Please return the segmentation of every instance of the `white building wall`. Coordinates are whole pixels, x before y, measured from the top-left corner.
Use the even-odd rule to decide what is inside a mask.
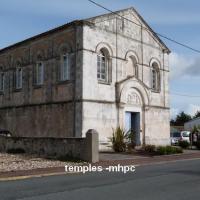
[[[84,26],[83,31],[83,90],[82,94],[83,102],[83,118],[82,133],[85,133],[89,129],[94,128],[100,133],[100,141],[104,141],[112,135],[112,128],[116,128],[119,124],[123,126],[124,124],[124,116],[125,108],[119,108],[117,101],[116,83],[125,79],[126,77],[125,68],[127,63],[126,56],[128,52],[132,52],[137,56],[138,64],[138,79],[137,84],[140,84],[144,89],[146,97],[148,100],[148,106],[145,101],[141,106],[142,114],[141,134],[142,140],[144,135],[145,142],[160,145],[169,144],[170,131],[169,124],[169,99],[168,76],[169,71],[168,62],[168,55],[164,54],[162,45],[155,39],[149,31],[141,30],[141,27],[135,26],[132,23],[124,22],[123,26],[120,26],[121,22],[118,19],[118,30],[116,35],[116,19],[111,15],[110,17],[106,16],[90,20],[96,23],[95,26]],[[109,51],[111,56],[112,74],[112,80],[110,84],[99,84],[97,78],[97,50],[99,46],[106,47]],[[157,61],[160,67],[161,89],[159,93],[155,93],[151,91],[151,71],[150,64],[153,59]],[[143,23],[131,12],[127,10],[126,16],[138,23]],[[123,84],[121,85],[126,85],[126,80]]]

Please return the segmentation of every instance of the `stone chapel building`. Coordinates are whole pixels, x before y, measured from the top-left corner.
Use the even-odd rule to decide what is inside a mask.
[[[0,50],[0,128],[9,130],[16,137],[55,137],[59,138],[72,137],[84,137],[87,129],[96,129],[99,134],[99,140],[101,144],[107,144],[114,128],[121,126],[127,130],[132,129],[136,132],[137,145],[146,144],[166,145],[170,143],[169,110],[169,67],[168,58],[170,51],[133,7],[118,12],[99,16],[89,19],[72,22]]]

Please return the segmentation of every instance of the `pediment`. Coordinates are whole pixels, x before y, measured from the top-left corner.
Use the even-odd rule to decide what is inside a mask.
[[[143,30],[144,42],[148,43],[150,45],[156,46],[157,48],[161,48],[167,52],[168,53],[170,53],[170,50],[152,29],[147,23],[135,9],[131,7],[131,8],[126,9],[118,11],[114,13],[111,13],[91,18],[87,20],[95,24],[95,26],[99,27],[99,28],[107,30],[107,31],[116,32],[116,31],[121,34],[136,40],[141,40],[141,27],[144,27],[142,28]],[[123,16],[125,18],[123,18],[119,16]]]

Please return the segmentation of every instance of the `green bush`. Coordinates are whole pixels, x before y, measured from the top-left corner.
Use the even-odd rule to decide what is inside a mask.
[[[176,154],[183,153],[183,152],[182,148],[178,147],[170,146],[160,146],[158,147],[157,147],[156,151],[158,155],[165,155]]]
[[[21,148],[15,148],[17,149],[12,148],[10,150],[9,148],[6,152],[10,154],[24,154],[25,152],[25,150]]]
[[[127,145],[127,148],[133,150],[134,149],[136,145],[135,140],[135,132],[132,130],[128,131],[125,135],[125,138],[129,141]]]
[[[186,141],[179,141],[179,146],[184,149],[187,149],[190,145],[190,143]]]
[[[127,137],[124,130],[120,127],[119,127],[114,130],[113,131],[113,135],[111,139],[113,150],[116,152],[125,152],[126,150],[126,145],[125,140]]]
[[[154,153],[156,150],[156,146],[154,145],[145,145],[144,148],[145,151],[150,153]]]
[[[165,155],[166,153],[166,147],[162,146],[158,146],[160,147],[157,147],[156,152],[157,154],[161,155]]]

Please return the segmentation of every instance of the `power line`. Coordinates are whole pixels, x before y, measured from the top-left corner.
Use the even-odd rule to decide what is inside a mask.
[[[98,3],[92,0],[87,0],[90,2],[94,4],[99,7],[103,8],[103,9],[116,15],[123,19],[124,19],[148,31],[149,31],[149,29],[145,27],[141,26],[143,25],[138,24],[135,22],[123,16],[122,16],[116,12],[113,11]],[[198,53],[200,53],[200,50],[195,49],[185,44],[179,42],[164,35],[159,33],[155,32],[151,29],[152,32],[158,36],[159,36],[168,40],[174,43],[184,47]],[[196,96],[194,95],[184,94],[173,92],[171,93],[170,94],[170,95],[181,96],[192,98],[200,98],[200,96],[196,95]]]
[[[103,9],[116,15],[138,26],[139,26],[144,29],[148,31],[149,29],[145,27],[141,26],[143,25],[138,24],[135,22],[123,16],[122,16],[116,12],[113,11],[98,3],[92,0],[87,0],[90,2],[94,4],[99,7],[103,8]],[[155,32],[152,30],[154,34],[157,34],[155,35],[159,36],[174,43],[183,47],[191,50],[195,52],[200,53],[200,50],[196,49],[194,49],[194,48],[182,43],[175,40],[160,33]]]
[[[180,96],[192,98],[200,98],[200,96],[196,95],[183,94],[179,93],[173,92],[169,94],[176,96]]]

